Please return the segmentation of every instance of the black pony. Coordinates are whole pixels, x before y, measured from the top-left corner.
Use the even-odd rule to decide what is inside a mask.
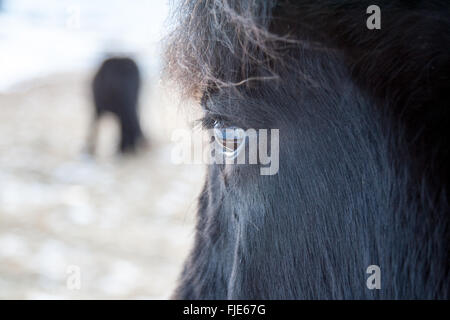
[[[95,107],[95,111],[88,140],[88,153],[94,153],[99,119],[105,112],[109,112],[115,115],[120,125],[121,138],[119,146],[119,151],[123,153],[136,151],[139,146],[144,142],[144,138],[139,121],[138,110],[138,100],[140,84],[140,77],[139,70],[136,64],[132,59],[115,57],[105,60],[96,74],[92,84]]]
[[[198,218],[194,248],[185,264],[174,299],[446,299],[450,298],[449,247],[450,41],[450,6],[448,1],[394,1],[306,0],[302,1],[248,0],[192,0],[183,2],[176,12],[177,25],[171,34],[167,51],[167,73],[183,87],[184,93],[198,99],[205,112],[205,128],[221,123],[223,127],[256,128],[279,128],[279,173],[274,175],[260,176],[259,165],[210,165],[205,185],[199,200]],[[369,29],[367,7],[377,4],[381,10],[381,29]],[[367,284],[371,265],[379,266],[380,287],[374,288]]]

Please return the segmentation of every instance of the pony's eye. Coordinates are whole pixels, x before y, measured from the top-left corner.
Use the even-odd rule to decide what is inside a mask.
[[[245,132],[243,129],[235,127],[222,127],[220,123],[216,122],[214,126],[214,136],[217,147],[216,149],[227,157],[233,159],[237,157],[240,151],[243,147],[245,142]]]

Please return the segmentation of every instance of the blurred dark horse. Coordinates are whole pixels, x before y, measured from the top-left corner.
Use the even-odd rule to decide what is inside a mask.
[[[449,265],[450,65],[450,1],[376,1],[381,10],[381,29],[367,28],[368,8],[373,1],[317,0],[284,1],[266,0],[193,0],[183,1],[175,20],[179,23],[169,37],[167,73],[183,87],[185,93],[200,100],[205,113],[204,127],[215,126],[249,128],[279,128],[280,152],[279,174],[261,177],[258,165],[210,165],[205,185],[200,198],[194,248],[186,262],[174,297],[181,299],[420,299],[450,299]]]
[[[88,139],[88,152],[92,154],[95,152],[95,146],[97,137],[98,123],[99,118],[107,112],[111,113],[115,115],[120,125],[120,138],[119,151],[123,153],[132,152],[136,151],[140,145],[144,142],[144,139],[139,120],[138,109],[138,100],[140,84],[140,77],[139,70],[135,62],[129,58],[116,58],[118,57],[105,60],[96,74],[92,85],[95,108],[95,112]]]

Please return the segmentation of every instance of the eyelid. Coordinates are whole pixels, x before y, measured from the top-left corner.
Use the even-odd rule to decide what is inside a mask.
[[[216,113],[211,112],[207,110],[206,110],[204,116],[199,120],[203,128],[207,130],[210,129],[214,129],[214,128],[218,122],[223,128],[225,128],[232,125],[227,122],[229,122],[226,118]]]

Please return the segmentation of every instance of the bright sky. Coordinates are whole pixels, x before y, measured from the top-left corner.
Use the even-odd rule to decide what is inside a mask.
[[[0,92],[21,81],[57,72],[73,71],[88,68],[99,62],[105,52],[113,52],[128,53],[139,58],[142,69],[149,73],[157,72],[159,64],[159,41],[164,33],[164,23],[168,14],[168,5],[167,0],[51,0],[3,0],[3,9],[0,13]]]

